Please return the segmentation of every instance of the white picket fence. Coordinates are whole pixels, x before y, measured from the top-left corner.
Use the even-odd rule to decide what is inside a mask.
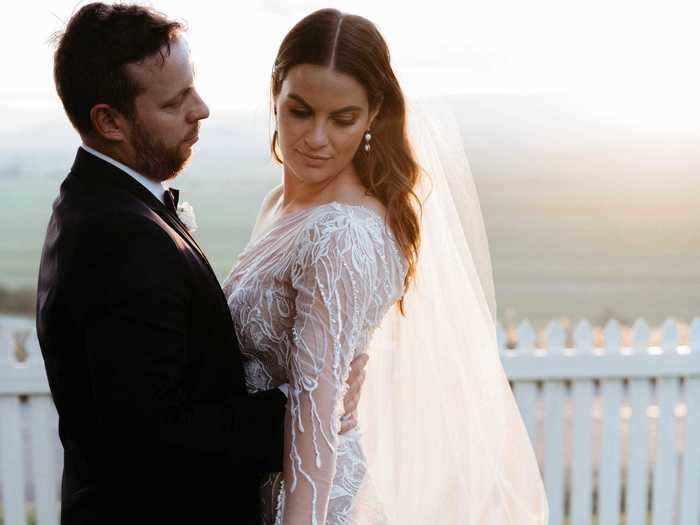
[[[645,525],[650,511],[652,525],[700,525],[700,318],[690,324],[689,345],[679,346],[677,325],[669,319],[663,324],[661,346],[649,346],[649,328],[643,320],[633,325],[631,346],[624,348],[619,324],[612,319],[605,326],[603,348],[593,348],[593,329],[586,320],[578,324],[573,334],[574,348],[565,347],[566,333],[559,322],[551,322],[546,329],[546,349],[535,349],[535,332],[527,322],[519,325],[517,350],[505,350],[505,333],[498,327],[503,362],[532,442],[537,444],[550,508],[550,525],[565,524],[565,509],[570,525],[592,524],[595,509],[598,525]]]
[[[546,329],[546,342],[537,349],[535,330],[525,321],[518,328],[516,349],[506,349],[506,335],[500,324],[498,330],[502,360],[541,466],[550,505],[550,525],[621,525],[700,525],[700,318],[690,324],[689,345],[679,345],[677,325],[669,320],[663,325],[662,345],[649,346],[649,327],[642,321],[635,322],[631,346],[623,346],[620,325],[612,320],[605,326],[603,348],[594,348],[593,327],[586,321],[579,323],[573,334],[573,345],[566,345],[567,335],[560,322],[551,322]],[[26,525],[28,508],[32,509],[38,525],[57,524],[60,463],[55,413],[31,321],[0,318],[0,488],[5,525]],[[23,331],[31,333],[25,342],[26,361],[16,362],[17,335]]]
[[[51,399],[42,359],[32,320],[2,317],[0,321],[0,486],[4,525],[26,525],[28,496],[31,492],[33,512],[37,525],[53,525],[58,523],[60,466],[57,453],[58,441],[55,408]],[[21,362],[17,362],[17,352],[19,344],[27,354]]]

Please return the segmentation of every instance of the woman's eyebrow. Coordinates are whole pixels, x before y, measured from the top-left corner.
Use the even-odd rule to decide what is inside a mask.
[[[331,116],[332,115],[354,111],[361,111],[362,109],[361,107],[352,105],[351,106],[347,106],[337,110],[331,112]]]
[[[330,113],[332,115],[354,111],[362,111],[362,107],[354,105],[351,105],[341,108]],[[311,105],[303,99],[304,98],[294,93],[290,93],[287,97],[296,101],[310,109],[311,109]]]
[[[300,96],[296,94],[292,93],[288,94],[288,98],[293,99],[300,103],[308,108],[312,107]]]

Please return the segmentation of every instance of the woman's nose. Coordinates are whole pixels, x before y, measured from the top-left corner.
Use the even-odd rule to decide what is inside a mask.
[[[317,150],[322,148],[328,144],[328,138],[327,134],[326,127],[323,123],[314,124],[314,126],[305,137],[305,142],[309,148]]]

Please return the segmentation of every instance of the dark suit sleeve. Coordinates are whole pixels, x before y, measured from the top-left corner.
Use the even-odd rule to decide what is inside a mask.
[[[146,228],[120,225],[116,232],[100,232],[90,264],[85,269],[86,284],[92,283],[96,300],[90,301],[86,313],[87,327],[85,336],[93,391],[99,410],[95,416],[106,439],[132,457],[134,452],[146,458],[188,457],[193,459],[217,457],[243,467],[263,471],[281,471],[283,421],[286,398],[279,390],[243,395],[206,404],[191,404],[185,397],[188,352],[195,352],[197,341],[190,341],[188,331],[189,310],[192,306],[193,287],[177,244],[158,227]],[[235,350],[230,348],[220,348],[222,352]]]

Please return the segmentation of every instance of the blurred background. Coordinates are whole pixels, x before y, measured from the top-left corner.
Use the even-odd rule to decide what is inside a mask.
[[[246,244],[262,196],[280,181],[281,169],[269,159],[269,74],[281,38],[299,19],[316,9],[330,6],[372,19],[387,40],[396,72],[408,98],[448,96],[455,110],[479,193],[491,250],[500,320],[507,346],[519,354],[548,347],[548,353],[503,360],[543,469],[553,523],[618,523],[621,465],[625,465],[625,523],[638,525],[653,507],[655,523],[672,523],[672,508],[682,508],[683,523],[698,523],[700,454],[694,444],[700,439],[700,320],[689,328],[689,322],[700,315],[700,69],[698,65],[700,3],[609,0],[411,2],[360,0],[318,2],[309,0],[232,2],[159,0],[150,5],[186,23],[197,73],[196,86],[211,109],[189,166],[172,184],[195,207],[199,228],[196,234],[222,280]],[[4,422],[0,445],[0,524],[25,523],[21,480],[57,479],[62,458],[48,392],[36,342],[30,337],[39,257],[51,206],[80,142],[65,117],[53,86],[51,37],[84,2],[69,0],[36,1],[3,5],[0,99],[0,329],[3,338],[0,363],[0,419]],[[30,473],[30,434],[47,440],[42,450],[55,450],[57,468],[40,475]],[[631,325],[638,317],[648,320],[651,330],[648,341],[643,323],[635,332],[645,352],[630,357]],[[55,523],[55,502],[48,484],[44,506],[37,505],[40,523]],[[47,430],[29,430],[29,403],[43,405]],[[563,347],[574,360],[559,368],[557,359]],[[683,454],[683,484],[674,480]],[[23,355],[17,367],[7,351]],[[647,503],[647,477],[655,492]],[[618,352],[627,356],[624,367],[618,366]],[[570,352],[578,325],[577,352]],[[34,485],[27,483],[27,494],[34,499]],[[621,405],[622,384],[630,389]],[[647,470],[647,450],[655,470]],[[589,521],[592,500],[596,519]]]
[[[374,20],[388,42],[395,68],[407,96],[448,96],[456,109],[480,196],[492,254],[500,322],[508,329],[527,318],[540,330],[549,319],[560,319],[567,325],[586,318],[596,325],[615,317],[626,326],[641,316],[656,326],[666,317],[676,318],[682,326],[700,312],[700,217],[698,176],[700,169],[700,70],[697,65],[700,35],[695,25],[700,9],[694,2],[473,2],[279,1],[232,3],[161,0],[150,5],[186,23],[197,72],[196,86],[212,110],[188,168],[172,183],[195,208],[199,225],[197,236],[222,280],[246,243],[261,197],[280,179],[280,168],[269,159],[269,73],[279,42],[295,22],[315,9],[330,6]],[[53,0],[49,2],[13,3],[0,36],[3,57],[0,107],[0,313],[31,316],[40,251],[52,201],[70,167],[79,139],[64,115],[53,86],[51,37],[84,2]]]

